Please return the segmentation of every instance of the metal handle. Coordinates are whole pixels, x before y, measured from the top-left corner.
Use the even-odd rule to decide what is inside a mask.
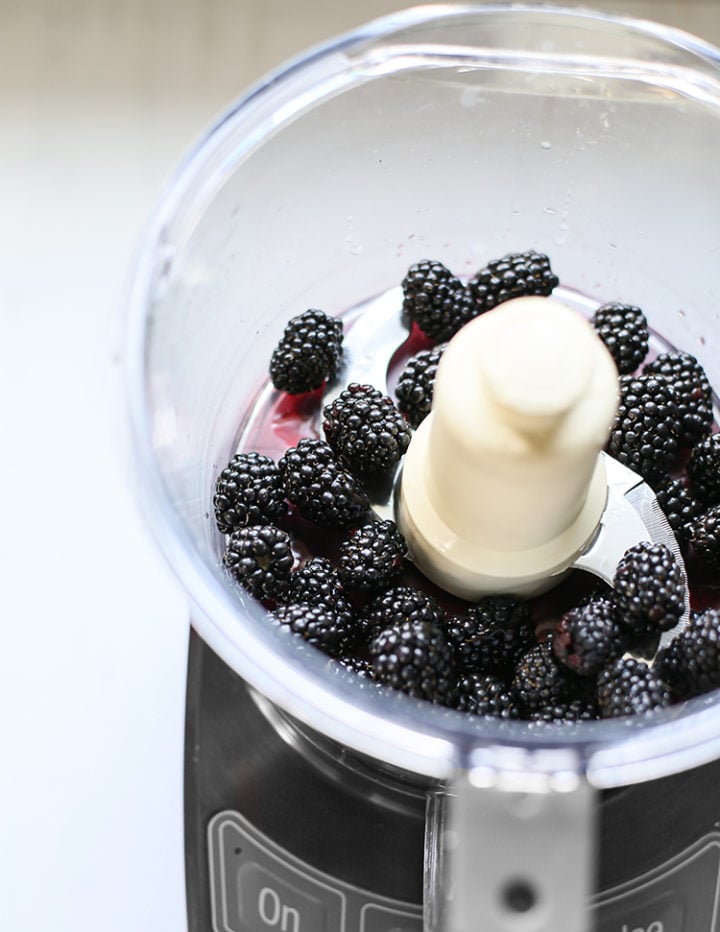
[[[584,778],[571,771],[550,776],[525,772],[497,774],[480,768],[459,773],[451,787],[430,797],[427,816],[425,878],[425,932],[585,932],[589,924],[588,902],[593,890],[596,847],[595,836],[596,794]]]

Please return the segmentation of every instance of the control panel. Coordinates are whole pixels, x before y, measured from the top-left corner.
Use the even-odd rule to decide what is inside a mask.
[[[208,825],[209,861],[212,925],[213,932],[422,932],[422,909],[420,905],[400,902],[378,896],[323,874],[273,843],[237,812],[225,811],[215,815]]]

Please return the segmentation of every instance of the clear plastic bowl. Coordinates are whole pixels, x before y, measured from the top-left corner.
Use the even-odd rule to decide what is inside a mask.
[[[462,275],[505,253],[533,248],[549,254],[563,284],[598,301],[626,300],[644,307],[653,328],[672,344],[697,355],[715,386],[720,386],[717,263],[720,225],[720,56],[717,50],[679,31],[599,14],[516,5],[422,7],[384,18],[303,56],[254,86],[217,121],[179,166],[140,244],[130,300],[128,362],[130,409],[145,508],[158,540],[190,596],[194,625],[211,648],[270,701],[321,733],[379,761],[442,780],[461,768],[584,773],[595,787],[619,786],[690,768],[720,755],[720,710],[715,693],[646,720],[585,723],[575,729],[533,733],[521,723],[475,721],[399,695],[370,694],[348,676],[328,676],[324,657],[297,648],[265,622],[263,610],[227,579],[219,563],[223,545],[212,518],[212,483],[234,450],[245,413],[266,381],[269,357],[288,318],[313,306],[335,314],[399,284],[411,262],[435,257]]]

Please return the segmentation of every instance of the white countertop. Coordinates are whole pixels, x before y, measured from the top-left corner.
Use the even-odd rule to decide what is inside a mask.
[[[405,4],[368,0],[364,3],[278,0],[143,2],[11,0],[0,6],[1,179],[0,290],[5,447],[2,646],[0,650],[3,762],[0,772],[0,927],[8,930],[68,932],[153,932],[185,929],[182,829],[182,754],[187,614],[183,595],[155,549],[135,506],[131,460],[123,409],[121,312],[133,245],[170,169],[207,122],[253,79],[302,48]],[[606,6],[680,25],[720,44],[720,6],[715,2],[616,2]]]

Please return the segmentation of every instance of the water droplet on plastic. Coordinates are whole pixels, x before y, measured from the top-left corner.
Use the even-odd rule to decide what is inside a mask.
[[[540,147],[545,150],[548,150],[552,148],[551,143],[548,141],[544,140],[540,142]]]
[[[551,207],[546,207],[544,210],[545,213],[550,215],[554,215],[557,213],[556,212],[555,208]]]

